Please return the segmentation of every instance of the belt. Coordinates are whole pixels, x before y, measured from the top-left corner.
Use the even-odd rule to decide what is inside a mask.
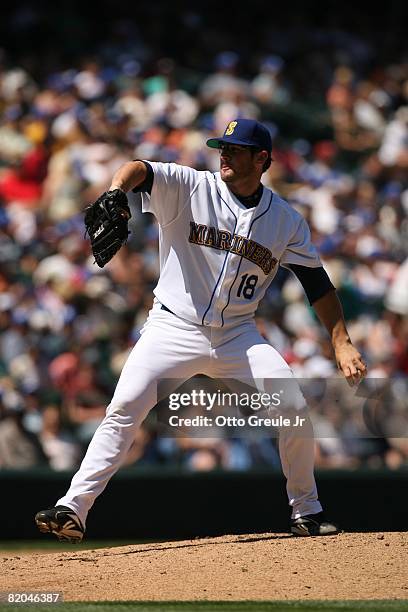
[[[172,314],[175,314],[172,311],[163,304],[161,304],[161,309],[166,311]]]

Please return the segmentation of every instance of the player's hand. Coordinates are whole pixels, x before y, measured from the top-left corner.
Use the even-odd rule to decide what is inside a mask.
[[[349,385],[353,386],[362,380],[367,373],[367,367],[363,360],[361,355],[351,342],[348,342],[335,347],[335,355],[338,368],[345,377]]]
[[[116,253],[127,240],[129,232],[128,229],[128,221],[131,217],[131,214],[126,194],[125,192],[118,188],[102,194],[97,201],[90,205],[85,210],[85,216],[84,220],[86,231],[90,238],[92,250],[95,258],[95,262],[101,268],[109,262]]]

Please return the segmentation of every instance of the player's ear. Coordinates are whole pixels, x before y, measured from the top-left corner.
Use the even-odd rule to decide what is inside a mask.
[[[265,163],[268,159],[269,155],[267,151],[265,150],[258,150],[255,155],[255,159],[256,163],[263,167]]]

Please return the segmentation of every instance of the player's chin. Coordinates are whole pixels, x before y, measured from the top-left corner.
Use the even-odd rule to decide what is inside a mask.
[[[220,169],[220,173],[221,179],[225,182],[229,182],[235,179],[235,174],[234,170],[229,167],[221,167]]]

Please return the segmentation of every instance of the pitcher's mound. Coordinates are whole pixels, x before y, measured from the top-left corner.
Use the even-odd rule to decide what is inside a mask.
[[[408,599],[407,569],[408,533],[386,533],[358,533],[316,538],[298,538],[283,534],[236,535],[165,543],[135,545],[93,550],[91,541],[88,550],[47,554],[1,555],[0,591],[33,591],[62,592],[66,600],[250,600],[321,599]]]

